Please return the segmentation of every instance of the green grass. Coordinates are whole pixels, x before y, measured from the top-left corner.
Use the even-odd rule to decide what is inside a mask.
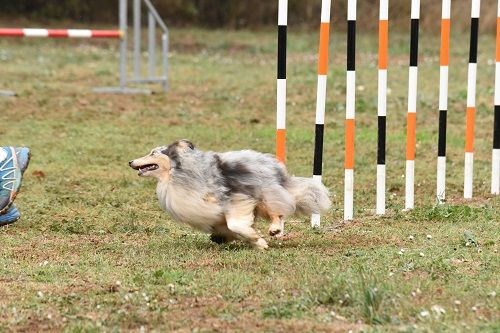
[[[474,200],[462,201],[463,159],[468,36],[454,35],[451,52],[447,187],[449,203],[435,207],[439,39],[424,33],[421,40],[416,175],[416,210],[403,213],[408,49],[408,35],[392,35],[389,75],[387,217],[374,218],[376,162],[376,117],[377,37],[363,34],[358,37],[355,202],[355,222],[342,224],[345,87],[345,35],[333,34],[329,72],[325,142],[324,179],[333,194],[334,206],[323,218],[321,230],[311,230],[308,218],[293,218],[287,225],[287,239],[270,241],[270,250],[261,253],[239,243],[217,247],[206,236],[176,224],[158,206],[152,181],[138,178],[126,162],[149,151],[151,147],[188,137],[203,150],[251,149],[274,152],[276,47],[275,32],[172,30],[171,91],[150,96],[97,95],[89,93],[92,87],[117,85],[116,43],[99,41],[0,40],[0,88],[17,90],[19,98],[0,98],[1,145],[30,145],[34,156],[24,180],[22,192],[16,202],[24,217],[17,224],[0,229],[0,330],[85,332],[126,330],[233,331],[373,332],[500,331],[498,295],[500,266],[498,256],[500,199],[489,195],[494,65],[494,37],[481,35],[478,71]],[[293,33],[289,35],[288,86],[288,169],[293,175],[311,175],[314,133],[317,33]],[[265,233],[266,223],[259,222],[256,227]]]

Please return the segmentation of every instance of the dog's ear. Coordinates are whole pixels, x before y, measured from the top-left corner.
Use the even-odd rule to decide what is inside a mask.
[[[160,152],[163,154],[168,156],[169,148],[168,146],[163,146],[162,148],[161,146]]]
[[[183,151],[187,151],[188,149],[192,150],[196,149],[195,148],[194,144],[190,141],[186,139],[181,139],[183,140],[179,140],[177,146]]]
[[[174,142],[174,143],[168,146],[164,147],[162,147],[161,153],[167,156],[168,157],[173,168],[179,169],[181,165],[180,158],[178,150],[178,142]]]

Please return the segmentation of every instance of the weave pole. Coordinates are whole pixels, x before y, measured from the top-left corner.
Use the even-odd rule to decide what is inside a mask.
[[[385,214],[385,201],[386,179],[386,168],[385,164],[386,144],[386,122],[387,100],[387,79],[388,57],[388,12],[389,0],[380,0],[379,19],[379,39],[378,62],[378,106],[377,110],[378,114],[377,171],[376,198],[376,214],[381,215]]]
[[[285,163],[286,145],[286,58],[287,36],[287,18],[288,0],[279,0],[278,7],[278,43],[277,66],[277,119],[276,142],[276,158],[283,163]]]
[[[355,119],[355,91],[356,87],[355,78],[355,51],[356,47],[355,43],[356,39],[356,0],[348,0],[347,25],[347,64],[346,87],[346,108],[345,131],[345,169],[344,192],[344,220],[348,221],[353,219],[353,213],[354,179],[354,169]]]
[[[408,90],[408,102],[407,125],[406,167],[405,207],[405,209],[414,209],[414,185],[415,163],[416,131],[417,94],[418,66],[418,49],[419,27],[420,5],[420,0],[411,0],[411,30],[410,53],[409,79]]]
[[[324,125],[326,98],[326,92],[328,65],[329,41],[330,20],[331,8],[331,0],[322,0],[321,14],[320,33],[318,56],[318,73],[317,90],[316,109],[315,132],[314,165],[313,163],[313,179],[319,183],[321,183],[322,175],[323,153]],[[311,219],[311,225],[314,227],[320,227],[320,214],[312,214]]]
[[[500,0],[498,1],[497,18],[496,47],[496,59],[495,78],[494,107],[494,118],[493,141],[492,160],[491,193],[496,195],[500,194]]]
[[[0,37],[30,37],[53,38],[104,38],[119,39],[123,37],[123,32],[119,30],[100,30],[78,29],[33,29],[29,28],[21,29],[4,28],[0,28]]]
[[[444,202],[445,198],[446,176],[446,140],[447,126],[448,92],[448,76],[449,56],[450,34],[450,24],[451,0],[442,0],[442,7],[441,34],[440,59],[440,74],[439,97],[439,129],[438,146],[437,169],[437,199],[439,203]]]
[[[469,56],[468,75],[467,98],[466,121],[465,155],[464,178],[464,198],[468,199],[472,198],[473,184],[473,173],[474,129],[474,125],[476,106],[476,84],[477,64],[478,32],[480,12],[480,0],[472,0],[471,5],[471,23],[470,46]]]

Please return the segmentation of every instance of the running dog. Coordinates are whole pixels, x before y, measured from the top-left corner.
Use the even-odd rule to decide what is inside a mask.
[[[269,235],[274,236],[281,236],[284,225],[284,219],[294,213],[301,214],[321,213],[329,209],[331,205],[328,189],[321,183],[309,178],[289,176],[284,166],[274,156],[250,150],[234,151],[220,153],[198,150],[189,140],[179,140],[167,146],[154,148],[149,154],[129,162],[130,167],[139,171],[139,176],[156,178],[158,181],[156,191],[161,206],[177,221],[188,225],[195,229],[211,234],[211,240],[217,243],[223,243],[241,239],[260,249],[266,249],[268,245],[264,239],[258,235],[253,226],[256,216],[270,220]]]

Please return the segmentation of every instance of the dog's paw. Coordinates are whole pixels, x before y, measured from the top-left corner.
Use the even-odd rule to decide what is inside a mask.
[[[210,236],[210,240],[215,243],[220,244],[226,243],[227,241],[226,237],[222,236],[223,235],[211,234]]]
[[[254,244],[253,242],[254,247],[261,250],[265,250],[268,249],[268,245],[266,241],[262,238],[259,238]]]

